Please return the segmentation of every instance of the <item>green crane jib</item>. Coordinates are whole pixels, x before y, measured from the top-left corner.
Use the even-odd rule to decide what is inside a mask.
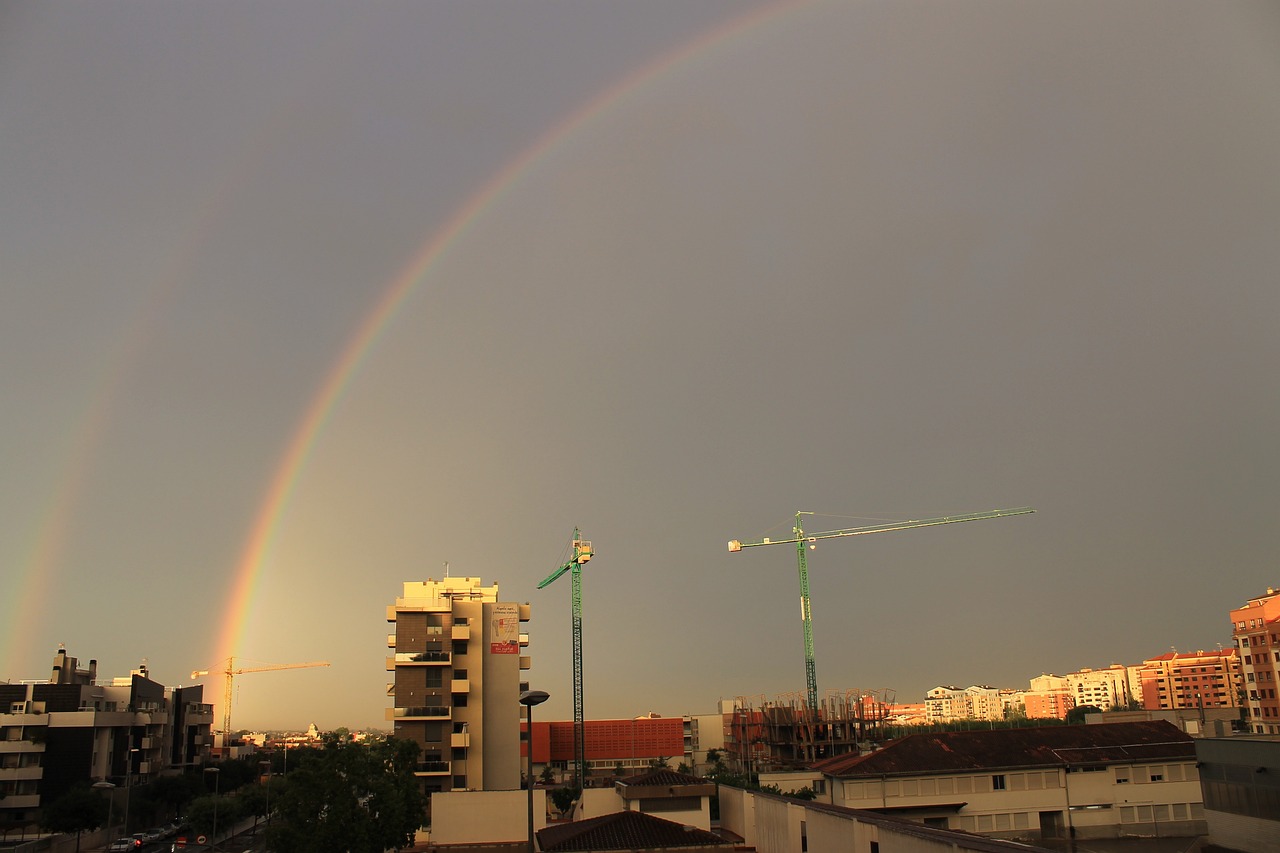
[[[577,786],[586,787],[582,660],[582,620],[581,567],[594,556],[590,541],[580,539],[579,530],[575,527],[573,542],[574,555],[570,560],[537,585],[537,589],[543,589],[571,570],[572,633],[573,655],[574,745]]]
[[[1025,507],[919,520],[911,520],[854,528],[806,534],[802,524],[802,516],[815,514],[811,512],[797,512],[792,538],[776,540],[766,538],[758,542],[728,541],[729,552],[738,552],[745,548],[778,544],[795,544],[797,549],[797,561],[801,595],[801,614],[803,623],[807,700],[811,713],[818,712],[816,671],[808,574],[805,548],[815,548],[818,540],[941,525],[1032,513],[1035,509]]]

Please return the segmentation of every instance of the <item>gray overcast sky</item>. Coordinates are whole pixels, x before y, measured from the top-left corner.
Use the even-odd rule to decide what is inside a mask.
[[[504,598],[533,603],[531,684],[552,694],[548,718],[571,718],[569,582],[534,589],[565,558],[575,524],[599,554],[583,574],[587,717],[712,712],[719,697],[777,695],[805,687],[794,553],[785,546],[728,554],[725,541],[785,534],[797,509],[823,513],[811,530],[1029,505],[1036,515],[824,543],[810,555],[819,688],[885,690],[914,702],[935,684],[1025,686],[1030,677],[1228,642],[1227,610],[1279,582],[1280,436],[1280,6],[1261,2],[671,2],[117,3],[0,4],[0,679],[45,678],[58,643],[116,676],[146,659],[158,681],[177,685],[227,652],[219,641],[240,611],[247,621],[232,650],[247,664],[331,660],[332,668],[238,678],[236,727],[383,725],[386,609],[405,581],[454,574],[499,581]],[[236,581],[265,512],[272,520],[242,609]],[[266,513],[292,447],[310,437],[276,513]],[[387,317],[374,314],[413,275]]]

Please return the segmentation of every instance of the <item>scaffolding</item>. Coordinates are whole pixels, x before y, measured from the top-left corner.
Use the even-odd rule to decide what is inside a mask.
[[[764,771],[795,770],[834,756],[860,753],[865,746],[882,738],[884,728],[894,706],[895,694],[889,689],[874,691],[851,689],[844,692],[828,690],[816,710],[812,710],[805,693],[784,693],[770,701],[761,695],[758,707],[746,697],[736,697],[726,740],[726,749],[732,755],[738,770],[749,776]]]

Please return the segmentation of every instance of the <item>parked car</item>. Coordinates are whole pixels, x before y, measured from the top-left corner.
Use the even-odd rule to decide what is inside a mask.
[[[107,848],[108,853],[126,853],[137,850],[140,845],[133,838],[127,837],[124,837],[115,839]]]

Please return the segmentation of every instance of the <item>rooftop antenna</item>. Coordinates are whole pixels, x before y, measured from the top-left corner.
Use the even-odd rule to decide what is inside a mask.
[[[446,579],[450,577],[449,572],[449,562],[445,560],[444,565],[444,576]]]

